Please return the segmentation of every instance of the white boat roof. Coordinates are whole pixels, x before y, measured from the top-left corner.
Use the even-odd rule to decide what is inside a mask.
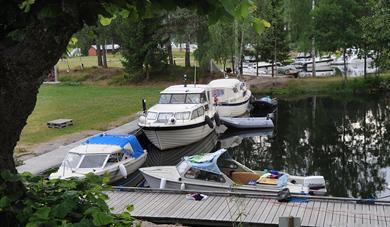
[[[202,106],[202,102],[201,104],[157,104],[148,109],[149,112],[165,112],[169,113],[176,112],[190,112],[199,107]]]
[[[117,145],[97,144],[83,144],[81,145],[76,147],[70,150],[69,152],[80,154],[109,154],[117,152],[122,150],[122,148],[121,147]],[[127,145],[128,146],[127,144],[125,147],[125,149]]]
[[[171,86],[167,88],[160,92],[161,94],[164,93],[201,93],[207,90],[210,90],[208,85],[202,84],[195,84],[197,85],[191,84],[187,84],[186,88],[184,85],[177,85]]]
[[[229,88],[233,88],[238,84],[240,84],[240,81],[237,79],[217,79],[212,81],[208,84],[210,87],[219,88],[224,87]]]

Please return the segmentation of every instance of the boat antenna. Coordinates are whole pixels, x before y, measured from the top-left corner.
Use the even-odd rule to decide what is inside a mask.
[[[187,87],[187,76],[188,75],[184,74],[184,80],[183,78],[184,82],[184,87]]]
[[[196,87],[196,75],[197,77],[196,72],[196,61],[194,61],[195,68],[194,71],[194,87]]]

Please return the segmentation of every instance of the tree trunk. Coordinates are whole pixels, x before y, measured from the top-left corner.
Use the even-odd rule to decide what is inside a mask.
[[[232,61],[231,59],[232,65],[232,69],[233,75],[235,72],[235,65],[236,67],[235,63],[235,59],[233,55],[232,57]]]
[[[145,64],[145,81],[149,81],[150,75],[149,69],[149,65],[147,64]]]
[[[172,45],[170,41],[168,41],[167,45],[168,61],[170,65],[173,65],[174,63],[173,58]]]
[[[347,80],[347,73],[346,58],[346,48],[344,48],[343,52],[343,56],[344,70],[344,79]]]
[[[17,173],[13,157],[14,148],[19,140],[21,132],[26,123],[28,117],[32,112],[36,103],[38,90],[44,79],[63,54],[70,39],[73,34],[82,27],[81,20],[73,20],[67,15],[62,15],[62,18],[58,18],[53,22],[56,26],[45,24],[40,21],[33,21],[23,30],[26,38],[19,42],[12,43],[0,49],[0,136],[0,171],[8,170],[13,173]],[[24,192],[24,188],[22,182],[17,182],[13,183],[7,182],[6,185],[7,190]],[[0,184],[4,183],[2,181],[0,177]]]
[[[102,64],[103,68],[107,68],[108,67],[107,64],[107,55],[106,44],[106,40],[102,46]]]
[[[96,39],[96,53],[98,65],[100,67],[104,66],[103,65],[102,60],[101,45],[98,39]]]
[[[190,37],[189,34],[186,41],[185,52],[185,67],[191,67],[190,60]]]
[[[367,55],[365,52],[364,57],[364,77],[366,80],[367,76]]]
[[[255,56],[256,64],[256,77],[260,76],[259,75],[258,64],[259,59],[258,58],[259,54],[257,50],[256,52],[256,58]]]

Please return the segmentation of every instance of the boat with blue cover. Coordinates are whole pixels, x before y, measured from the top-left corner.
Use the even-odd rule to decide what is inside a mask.
[[[287,188],[293,194],[311,194],[322,195],[326,193],[325,182],[323,176],[308,176],[304,177],[298,176],[294,176],[278,171],[255,171],[250,169],[233,159],[227,154],[225,149],[221,149],[213,153],[184,157],[180,163],[176,166],[162,166],[141,168],[140,170],[151,188],[185,189],[198,191],[232,191],[252,193],[276,193],[283,189]]]
[[[57,172],[53,173],[48,177],[51,179],[65,179],[74,177],[79,178],[84,178],[86,174],[93,173],[96,175],[102,175],[107,171],[109,175],[109,181],[112,182],[126,177],[140,168],[146,160],[147,154],[146,149],[144,151],[135,135],[114,135],[102,134],[91,138],[90,138],[79,146],[74,148],[69,151]]]

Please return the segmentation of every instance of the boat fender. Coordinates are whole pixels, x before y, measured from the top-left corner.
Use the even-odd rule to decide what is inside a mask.
[[[185,185],[186,184],[182,183],[180,188],[181,190],[185,190]]]
[[[121,175],[122,175],[123,178],[127,178],[127,171],[124,165],[122,164],[121,163],[118,167]]]
[[[217,126],[220,126],[221,124],[221,122],[219,114],[216,112],[214,115],[214,119]]]
[[[213,129],[214,125],[210,117],[209,116],[205,116],[205,121],[211,129],[212,127]]]
[[[175,124],[176,123],[176,119],[174,117],[170,117],[172,118],[169,118],[169,123],[171,124]]]
[[[160,185],[159,189],[160,188],[161,189],[165,189],[166,185],[166,179],[165,178],[161,178]]]

